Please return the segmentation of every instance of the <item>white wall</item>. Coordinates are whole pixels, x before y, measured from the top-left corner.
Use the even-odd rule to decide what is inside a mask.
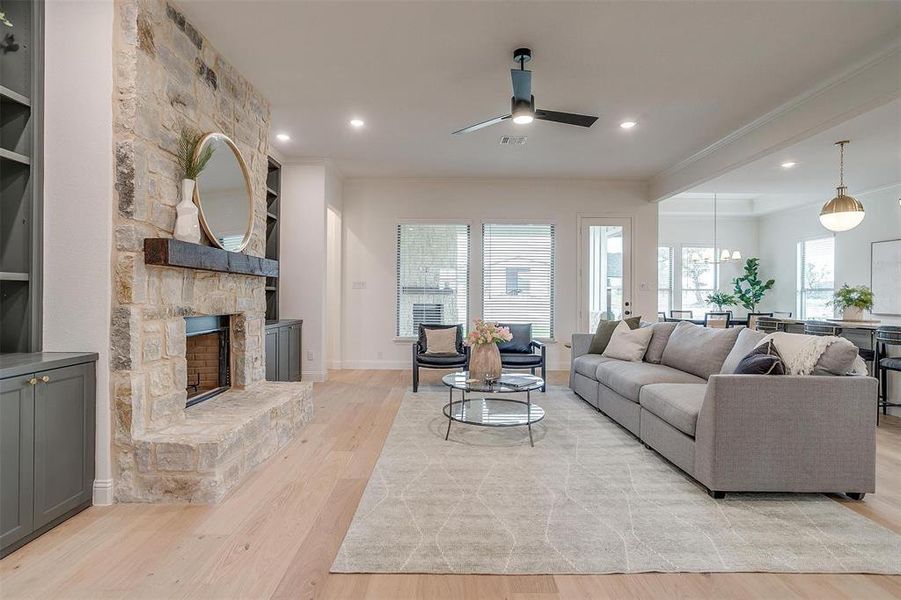
[[[342,367],[347,368],[410,368],[410,342],[395,341],[395,268],[396,224],[402,220],[450,220],[472,223],[470,294],[470,321],[481,312],[481,266],[480,239],[481,223],[514,219],[556,224],[556,290],[555,343],[549,345],[549,367],[569,368],[569,350],[563,346],[578,329],[578,217],[628,216],[633,219],[633,290],[631,296],[636,314],[654,315],[656,311],[656,205],[646,202],[646,187],[643,183],[584,180],[496,180],[353,179],[345,181],[343,222],[344,252]],[[365,281],[365,289],[351,289],[354,281]]]
[[[325,379],[330,357],[340,352],[341,266],[341,239],[340,235],[343,183],[340,175],[328,161],[317,161],[310,163],[283,164],[280,200],[280,249],[279,310],[281,318],[303,318],[303,376],[305,380],[320,381]]]
[[[112,107],[112,64],[113,2],[108,0],[95,2],[47,2],[45,30],[44,232],[43,347],[45,351],[93,351],[101,355],[97,364],[95,504],[112,503],[111,430],[109,379],[109,361],[111,285],[111,230],[113,204]],[[77,23],[78,52],[73,52],[73,23]]]

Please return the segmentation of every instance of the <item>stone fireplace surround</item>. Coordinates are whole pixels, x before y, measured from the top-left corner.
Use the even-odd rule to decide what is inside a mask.
[[[143,239],[172,236],[180,179],[175,159],[179,132],[185,125],[202,132],[219,131],[231,137],[245,158],[251,173],[255,226],[246,254],[264,257],[269,104],[207,41],[184,17],[176,5],[160,0],[121,0],[115,3],[114,153],[116,162],[114,226],[114,294],[111,320],[110,363],[114,421],[113,457],[115,499],[120,502],[218,502],[255,466],[287,443],[312,416],[312,384],[264,382],[264,349],[265,281],[264,277],[144,265]],[[187,376],[185,316],[230,315],[232,389],[196,406],[185,409]]]

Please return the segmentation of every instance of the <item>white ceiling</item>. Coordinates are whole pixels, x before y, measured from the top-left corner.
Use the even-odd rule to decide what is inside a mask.
[[[187,16],[272,102],[273,133],[285,131],[294,138],[287,145],[272,141],[287,158],[320,157],[333,159],[346,176],[502,177],[526,174],[530,176],[648,178],[879,48],[901,31],[901,3],[889,2],[518,2],[306,2],[181,0]],[[509,112],[511,50],[524,45],[532,47],[533,92],[539,107],[601,116],[590,130],[540,121],[526,127],[507,123],[464,136],[450,136],[450,132],[472,123]],[[500,146],[497,139],[504,134],[528,134],[526,146]],[[366,128],[354,131],[346,124],[353,115],[366,119]],[[620,130],[618,123],[628,117],[641,123],[631,131]]]
[[[711,211],[713,193],[718,193],[718,204],[723,214],[761,215],[811,203],[822,203],[834,196],[839,176],[839,150],[833,143],[842,139],[851,141],[845,148],[845,182],[851,195],[857,195],[901,183],[901,100],[895,100],[825,131],[812,136],[781,151],[755,161],[696,187],[661,203],[661,212],[684,213]],[[781,164],[788,161],[797,162],[792,169],[782,169]]]

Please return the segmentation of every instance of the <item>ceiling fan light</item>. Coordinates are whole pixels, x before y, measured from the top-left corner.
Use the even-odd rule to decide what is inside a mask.
[[[824,205],[819,216],[821,224],[828,229],[835,232],[847,231],[854,228],[862,222],[865,216],[865,211],[862,203],[852,197],[845,194],[846,187],[838,187],[838,195]]]

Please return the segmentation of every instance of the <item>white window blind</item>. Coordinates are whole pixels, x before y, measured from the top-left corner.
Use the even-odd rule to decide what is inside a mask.
[[[797,306],[799,319],[833,318],[833,307],[828,303],[833,299],[834,287],[834,237],[827,237],[799,242],[797,247],[798,251],[797,286]]]
[[[681,253],[681,310],[693,310],[704,312],[707,307],[706,297],[717,288],[715,257],[714,247],[692,247],[684,246]]]
[[[465,328],[468,321],[467,304],[469,285],[469,251],[470,226],[462,224],[401,224],[397,226],[396,331],[397,337],[414,337],[418,335],[418,326],[424,323],[447,324],[463,324]]]
[[[533,336],[540,338],[552,338],[554,333],[554,262],[555,230],[552,224],[483,224],[483,316],[486,320],[515,323],[531,323]]]
[[[672,307],[673,281],[673,249],[670,247],[658,247],[658,311],[668,314]]]

